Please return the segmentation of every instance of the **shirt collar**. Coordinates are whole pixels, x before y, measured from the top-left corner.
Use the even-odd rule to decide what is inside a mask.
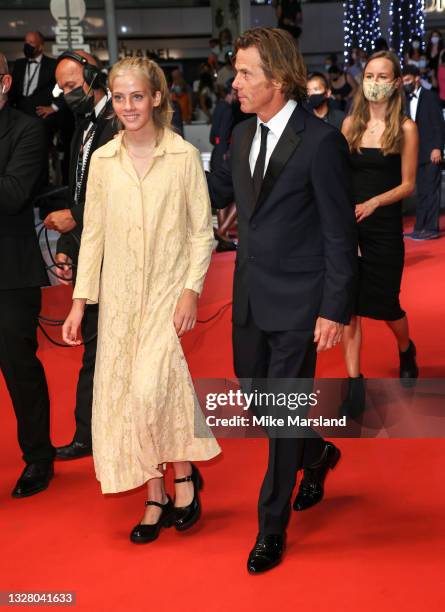
[[[279,112],[277,113],[265,124],[278,140],[280,138],[287,124],[297,105],[296,101],[290,98],[287,102]],[[259,126],[262,122],[257,116],[257,130],[260,130]]]
[[[109,98],[108,95],[104,95],[99,102],[95,105],[94,110],[94,111],[96,118],[100,115],[101,112],[105,107],[107,103]]]

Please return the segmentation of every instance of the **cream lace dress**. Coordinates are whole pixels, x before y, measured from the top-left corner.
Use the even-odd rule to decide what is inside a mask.
[[[219,454],[220,448],[205,424],[181,346],[173,325],[174,310],[183,288],[201,292],[212,249],[211,211],[205,177],[198,150],[170,130],[165,131],[154,152],[153,163],[144,177],[140,180],[119,136],[94,152],[90,166],[83,229],[74,298],[85,298],[90,305],[99,302],[98,346],[95,372],[92,426],[94,465],[103,493],[114,493],[132,489],[161,474],[157,466],[163,462],[207,460]]]

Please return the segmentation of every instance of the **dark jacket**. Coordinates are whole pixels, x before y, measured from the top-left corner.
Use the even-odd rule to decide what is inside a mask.
[[[435,92],[421,88],[419,92],[419,97],[415,121],[417,125],[419,133],[419,151],[418,160],[419,164],[424,164],[429,163],[432,150],[437,149],[443,152],[444,144],[444,132],[445,128],[443,116],[438,97]],[[410,115],[410,101],[407,96],[406,103],[406,110],[409,117]]]
[[[47,56],[43,55],[36,89],[32,95],[27,97],[23,96],[23,88],[27,66],[27,58],[21,58],[15,61],[12,76],[12,86],[9,95],[10,104],[28,114],[35,116],[37,106],[48,106],[54,103],[59,106],[58,100],[53,98],[52,92],[56,84],[55,76],[56,60]]]
[[[112,105],[110,100],[107,104],[103,113],[97,120],[97,126],[94,134],[85,169],[77,203],[75,201],[77,163],[84,132],[89,123],[89,119],[81,120],[75,130],[72,140],[71,145],[69,181],[69,190],[71,201],[71,212],[73,217],[76,222],[76,226],[73,231],[66,234],[62,234],[57,244],[57,252],[68,254],[76,263],[80,246],[80,239],[83,227],[83,220],[88,174],[91,157],[94,151],[111,140],[118,131],[117,122],[112,118]]]
[[[45,131],[42,122],[6,105],[0,112],[0,290],[45,286],[49,284],[48,278],[38,242],[35,227],[33,200],[41,186],[47,156]]]
[[[290,119],[270,159],[257,203],[254,201],[253,186],[249,164],[249,154],[257,123],[256,117],[238,125],[233,132],[230,161],[208,177],[212,202],[215,207],[223,208],[235,199],[238,211],[239,239],[234,278],[233,303],[233,322],[240,326],[246,323],[249,303],[255,323],[265,331],[305,330],[313,329],[317,316],[343,323],[349,323],[354,301],[357,261],[357,238],[352,195],[350,190],[349,155],[347,143],[339,131],[316,118],[298,105]]]

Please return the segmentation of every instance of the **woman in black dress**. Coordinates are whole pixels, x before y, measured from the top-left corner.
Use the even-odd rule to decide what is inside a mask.
[[[361,331],[360,316],[385,321],[397,340],[400,359],[400,377],[406,385],[418,376],[415,345],[410,339],[407,317],[399,302],[399,295],[404,263],[404,250],[401,201],[412,193],[415,187],[418,145],[418,136],[416,124],[404,115],[404,98],[401,83],[401,70],[397,56],[387,51],[381,51],[371,56],[364,69],[363,85],[357,93],[351,115],[345,119],[342,130],[350,146],[355,207],[359,238],[359,282],[355,315],[345,330],[343,342],[345,358],[349,379],[349,389],[345,408],[364,408],[364,383],[360,368]]]

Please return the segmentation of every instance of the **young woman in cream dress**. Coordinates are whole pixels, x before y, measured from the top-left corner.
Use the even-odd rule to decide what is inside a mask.
[[[162,526],[174,525],[179,531],[191,527],[200,516],[199,490],[202,485],[201,475],[191,461],[208,460],[220,453],[220,448],[205,425],[179,339],[196,324],[198,298],[210,260],[213,237],[209,197],[199,152],[171,130],[167,83],[158,64],[144,58],[127,58],[117,63],[110,72],[109,80],[114,110],[124,129],[115,139],[97,150],[92,157],[88,181],[84,225],[72,308],[63,328],[64,339],[70,345],[80,344],[79,331],[85,304],[99,303],[100,309],[93,407],[93,451],[96,474],[104,493],[122,492],[148,483],[148,499],[143,520],[130,532],[132,542],[143,543],[156,539]],[[172,462],[175,473],[175,503],[164,490],[162,464]]]

